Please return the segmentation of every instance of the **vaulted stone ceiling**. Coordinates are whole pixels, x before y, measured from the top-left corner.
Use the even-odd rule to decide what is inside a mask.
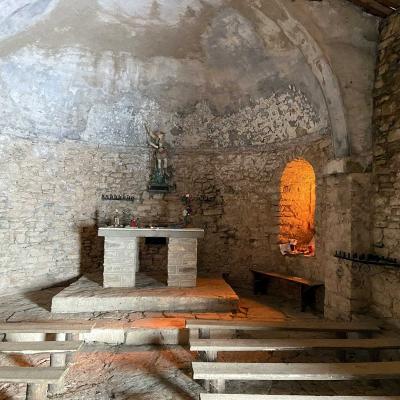
[[[390,15],[400,9],[400,0],[350,0],[350,1],[366,10],[368,12],[375,15],[382,17],[386,17]]]

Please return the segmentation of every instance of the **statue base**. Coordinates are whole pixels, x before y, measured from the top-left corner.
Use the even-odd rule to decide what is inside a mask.
[[[148,187],[148,191],[151,192],[164,193],[168,193],[170,190],[170,186],[167,184],[150,184]]]

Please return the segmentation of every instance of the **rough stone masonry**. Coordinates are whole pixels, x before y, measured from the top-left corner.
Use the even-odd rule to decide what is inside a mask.
[[[371,95],[378,35],[376,18],[341,0],[317,2],[218,0],[160,0],[156,1],[96,0],[72,3],[68,0],[16,0],[0,8],[0,263],[0,289],[2,293],[28,290],[67,280],[89,271],[102,269],[103,242],[97,238],[97,227],[109,223],[114,210],[119,209],[126,224],[134,213],[146,223],[176,223],[181,221],[180,195],[187,193],[194,195],[192,225],[206,228],[205,238],[199,245],[199,274],[228,275],[234,284],[250,286],[249,268],[255,264],[321,280],[334,274],[326,265],[334,247],[355,234],[353,196],[341,195],[340,179],[332,176],[332,163],[341,165],[343,155],[352,155],[351,163],[361,171],[368,170],[371,162]],[[285,165],[296,158],[304,158],[313,165],[317,179],[317,198],[315,222],[317,252],[314,258],[289,260],[280,255],[277,244],[279,232],[279,183]],[[150,171],[150,157],[143,124],[166,131],[176,192],[164,198],[150,195],[146,190]],[[101,194],[127,194],[135,196],[135,203],[101,201]]]
[[[114,237],[107,237],[104,243],[104,260],[103,287],[135,287],[136,277],[136,273],[139,268],[139,238],[133,237],[128,238]]]
[[[400,67],[400,14],[396,13],[381,25],[376,74],[377,75],[374,92],[374,114],[373,121],[374,143],[374,203],[373,236],[374,251],[385,256],[400,258]],[[385,269],[376,267],[369,270],[370,282],[370,291],[372,307],[375,313],[386,318],[393,319],[400,319],[400,271],[393,269]]]
[[[197,270],[197,239],[171,238],[168,239],[168,286],[179,287],[192,287],[196,286]]]

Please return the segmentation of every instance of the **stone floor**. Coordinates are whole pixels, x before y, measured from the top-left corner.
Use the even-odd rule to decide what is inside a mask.
[[[64,393],[52,397],[58,400],[107,400],[111,399],[128,400],[175,400],[198,399],[199,394],[203,389],[200,382],[196,382],[191,379],[191,361],[196,360],[197,354],[190,352],[187,346],[143,346],[98,344],[85,344],[82,352],[76,356],[75,361],[67,376]],[[166,325],[170,323],[175,324],[176,319],[193,318],[246,318],[256,320],[271,319],[275,320],[305,318],[316,319],[322,316],[309,313],[301,313],[298,307],[291,302],[269,297],[243,294],[240,301],[240,307],[238,313],[187,313],[183,314],[171,313],[130,312],[94,313],[63,315],[63,318],[75,318],[95,319],[113,324],[128,323],[152,324],[155,320]],[[386,381],[378,385],[365,382],[258,382],[254,383],[232,382],[228,384],[227,391],[234,393],[296,394],[340,394],[344,395],[379,394],[400,394],[400,382]],[[55,288],[33,293],[26,296],[10,296],[2,299],[0,306],[0,319],[7,321],[29,320],[40,318],[59,318],[49,312],[51,299],[60,289]],[[304,352],[274,353],[223,353],[219,356],[221,361],[305,362],[320,361],[337,362],[335,352]],[[48,365],[48,356],[20,357],[1,355],[0,365]],[[24,398],[24,385],[0,385],[0,399],[15,400]],[[367,361],[367,355],[362,353],[353,353],[348,356],[353,361]],[[394,359],[398,354],[384,353],[385,359]]]
[[[309,313],[301,313],[299,305],[294,302],[275,297],[259,296],[254,296],[246,292],[242,292],[240,296],[239,307],[236,313],[227,313],[223,312],[215,313],[193,312],[136,312],[123,311],[68,313],[51,313],[51,309],[52,299],[65,289],[65,287],[54,287],[24,294],[19,294],[1,297],[0,308],[0,321],[7,321],[11,322],[38,319],[78,319],[114,321],[124,321],[131,322],[143,319],[154,318],[211,318],[215,317],[224,318],[249,318],[258,320],[269,319],[308,318],[321,318],[322,316]]]

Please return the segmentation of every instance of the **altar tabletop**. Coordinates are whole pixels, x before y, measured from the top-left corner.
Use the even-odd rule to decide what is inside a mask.
[[[106,237],[119,237],[123,238],[136,237],[165,237],[176,238],[191,239],[204,238],[204,230],[197,228],[133,228],[129,227],[125,228],[119,228],[107,227],[105,228],[99,228],[98,235]]]

